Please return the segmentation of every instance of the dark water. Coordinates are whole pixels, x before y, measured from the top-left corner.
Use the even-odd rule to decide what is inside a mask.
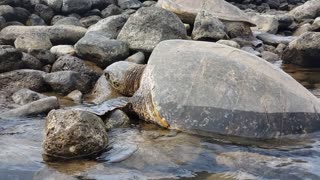
[[[140,179],[219,179],[224,180],[237,179],[320,179],[320,133],[300,136],[296,136],[270,141],[250,142],[235,140],[241,144],[252,144],[249,146],[235,144],[198,136],[161,129],[153,125],[142,123],[131,128],[123,129],[115,129],[108,133],[110,144],[107,151],[97,158],[63,162],[43,163],[41,145],[43,137],[44,118],[38,118],[26,119],[0,120],[0,180],[15,179],[51,179]],[[276,62],[277,67],[282,68],[309,89],[316,95],[320,95],[320,69],[305,69],[281,64],[281,62]]]

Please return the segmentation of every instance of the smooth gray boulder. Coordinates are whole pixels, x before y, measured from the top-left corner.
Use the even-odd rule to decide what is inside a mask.
[[[46,98],[40,99],[24,105],[19,107],[18,108],[7,111],[1,114],[0,113],[0,117],[6,118],[21,117],[28,116],[37,115],[49,112],[51,110],[60,108],[59,107],[59,103],[56,97],[48,97]]]
[[[305,3],[295,8],[288,13],[293,16],[296,20],[300,22],[304,20],[305,19],[314,19],[319,16],[320,16],[320,4],[319,0],[310,0]]]
[[[91,9],[92,4],[92,0],[63,0],[61,10],[64,13],[83,13]]]
[[[76,53],[74,47],[71,45],[56,45],[58,46],[53,46],[50,50],[50,52],[56,56],[57,57],[63,56],[66,55],[71,55],[71,56],[75,54]]]
[[[130,118],[121,110],[117,109],[117,110],[112,111],[109,116],[108,116],[105,121],[107,131],[108,130],[115,128],[124,128],[129,126],[130,124]]]
[[[47,26],[47,25],[43,19],[39,16],[35,14],[31,14],[26,22],[26,25],[29,26]]]
[[[291,42],[285,50],[282,55],[282,58],[285,63],[290,63],[298,65],[305,67],[320,67],[320,32],[307,32],[302,35],[297,39]]]
[[[16,48],[26,52],[34,50],[46,50],[51,48],[52,46],[52,42],[51,44],[50,38],[47,33],[38,32],[26,32],[26,33],[19,35],[15,41],[14,44]]]
[[[78,19],[74,17],[65,17],[63,18],[62,18],[58,20],[54,23],[54,26],[66,26],[64,25],[78,26],[82,27],[82,26],[79,19]]]
[[[143,52],[138,52],[128,57],[125,61],[132,62],[138,64],[145,64],[146,62],[146,58]]]
[[[116,39],[120,31],[124,25],[127,21],[129,17],[130,16],[124,15],[115,15],[103,19],[99,21],[95,24],[90,27],[89,28],[86,34],[88,34],[92,32],[99,32],[106,37],[112,39]]]
[[[150,53],[159,42],[170,39],[186,39],[187,37],[186,29],[180,19],[173,13],[160,8],[152,7],[144,7],[139,9],[136,13],[131,16],[130,17],[118,35],[117,39],[128,43],[130,48],[137,51],[148,52]]]
[[[45,82],[50,85],[51,88],[56,92],[64,94],[67,94],[74,90],[80,90],[80,91],[85,93],[90,91],[91,89],[91,78],[87,75],[72,71],[59,71],[55,72],[49,73],[44,77]]]
[[[78,158],[93,155],[100,152],[105,149],[108,144],[108,139],[105,127],[103,121],[97,116],[88,112],[83,111],[71,110],[52,110],[48,115],[46,119],[45,138],[43,144],[44,155],[55,157],[69,159],[74,158]]]
[[[16,104],[23,105],[27,104],[40,99],[47,98],[48,96],[38,93],[29,89],[23,88],[14,93],[11,97],[12,99]]]
[[[119,8],[126,9],[137,9],[141,7],[142,5],[142,3],[138,0],[117,0],[118,7],[119,6],[121,7]]]
[[[290,134],[301,134],[314,132],[320,129],[320,101],[299,83],[283,71],[262,59],[237,49],[216,43],[176,40],[168,40],[160,43],[154,50],[150,57],[141,79],[140,87],[133,97],[132,103],[134,111],[138,113],[141,118],[171,129],[176,129],[203,135],[213,135],[220,134],[228,136],[237,136],[251,138],[275,138]]]
[[[101,20],[101,17],[97,15],[92,15],[90,16],[84,17],[80,19],[80,22],[82,26],[87,28],[97,23],[97,22]]]
[[[13,42],[14,41],[22,34],[27,33],[25,32],[36,33],[46,33],[49,37],[51,41],[53,44],[68,43],[74,44],[75,43],[81,38],[84,36],[87,30],[86,29],[82,27],[72,26],[9,26],[1,30],[0,34],[0,38],[5,40]]]
[[[4,73],[0,73],[0,90],[2,90],[10,92],[14,92],[18,90],[23,88],[27,88],[37,92],[42,92],[47,90],[48,89],[46,84],[44,80],[44,76],[47,74],[45,72],[37,70],[28,70],[25,69],[21,70],[17,70]]]
[[[0,45],[0,73],[20,69],[23,67],[24,67],[24,63],[21,61],[22,57],[22,52],[16,49],[12,46],[6,45]]]
[[[258,33],[256,36],[256,38],[260,39],[264,43],[268,45],[278,46],[277,45],[279,44],[283,44],[287,45],[292,41],[296,39],[296,37],[290,36],[285,36],[277,35],[266,33]]]
[[[108,7],[101,11],[101,14],[103,18],[106,18],[110,16],[117,15],[121,14],[123,11],[122,9],[117,6],[113,4],[109,5]]]
[[[194,23],[194,27],[192,33],[192,39],[197,40],[210,40],[217,41],[221,39],[229,39],[229,38],[226,32],[227,31],[225,25],[217,18],[213,15],[211,14],[207,11],[200,11],[197,15]]]
[[[124,41],[110,39],[96,32],[92,32],[88,34],[87,34],[75,44],[75,48],[77,55],[85,59],[87,59],[97,64],[99,67],[104,68],[116,61],[124,60],[129,54],[129,49],[127,43],[123,42]]]
[[[50,23],[52,18],[54,17],[55,13],[51,7],[50,9],[50,7],[43,4],[37,4],[34,6],[34,10],[35,14],[39,15],[46,23]]]
[[[24,53],[23,51],[21,61],[22,61],[24,69],[28,69],[41,70],[43,66],[43,64],[40,60],[33,56],[27,53]]]

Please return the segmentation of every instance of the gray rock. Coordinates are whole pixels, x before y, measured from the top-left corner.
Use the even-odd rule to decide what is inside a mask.
[[[78,55],[83,58],[87,59],[97,64],[99,67],[104,68],[116,61],[123,60],[129,55],[129,50],[128,46],[125,42],[117,40],[113,40],[101,35],[94,32],[92,33],[87,34],[75,44],[75,48]]]
[[[100,104],[110,99],[120,96],[120,94],[111,86],[107,80],[105,75],[102,75],[98,80],[95,85],[93,89],[89,95],[88,94],[88,99],[87,101],[97,104]]]
[[[47,23],[51,22],[51,20],[55,14],[53,10],[48,6],[41,4],[36,4],[34,7],[35,14],[39,15],[43,20]]]
[[[295,8],[288,13],[293,16],[297,21],[301,22],[305,19],[314,19],[318,16],[320,16],[320,5],[319,0],[310,0],[308,1],[302,5]]]
[[[292,41],[295,39],[296,39],[296,37],[290,36],[284,36],[276,35],[265,33],[260,33],[256,35],[256,37],[264,42],[265,44],[272,45],[276,46],[281,43],[281,44],[285,44],[287,45]]]
[[[43,66],[43,64],[40,60],[33,56],[29,54],[23,52],[22,55],[22,56],[21,60],[24,66],[24,68],[29,69],[41,70]]]
[[[128,57],[125,61],[132,62],[138,64],[144,64],[146,63],[145,56],[143,52],[138,52]]]
[[[23,88],[27,88],[37,92],[42,92],[48,89],[44,80],[44,77],[46,73],[41,71],[35,70],[14,70],[16,71],[12,71],[0,74],[0,90],[4,90],[12,92],[14,92],[18,90]]]
[[[19,69],[23,68],[24,65],[22,61],[21,63],[22,53],[13,47],[8,45],[0,45],[0,73]]]
[[[91,90],[91,86],[90,77],[84,74],[72,71],[59,71],[57,72],[53,72],[46,75],[44,79],[47,84],[49,84],[52,89],[56,92],[64,94],[70,93],[72,91],[77,89],[84,93],[88,92]]]
[[[123,11],[122,9],[117,6],[113,4],[109,5],[108,7],[101,11],[101,14],[103,18],[106,18],[110,16],[117,15],[121,14]]]
[[[114,4],[116,4],[116,0],[91,0],[92,2],[92,8],[97,8],[101,10],[102,9],[103,9],[108,6]]]
[[[103,70],[97,66],[93,63],[88,61],[85,61],[79,58],[73,56],[67,55],[66,56],[62,56],[56,61],[55,62],[52,67],[51,72],[64,71],[73,71],[81,73],[87,75],[91,78],[92,81],[96,81],[103,73]]]
[[[320,17],[317,17],[314,21],[312,25],[311,30],[315,31],[319,31],[320,29]]]
[[[221,40],[217,41],[217,43],[226,45],[232,47],[239,49],[240,49],[240,45],[236,42],[231,40]]]
[[[62,7],[63,1],[64,0],[42,0],[44,3],[53,9],[57,12],[60,12]]]
[[[142,3],[138,0],[117,0],[118,7],[119,6],[121,7],[119,8],[126,9],[137,9],[141,7],[142,5]]]
[[[29,89],[23,88],[25,89],[21,89],[14,93],[11,97],[13,101],[17,104],[24,105],[40,99],[47,98],[48,96],[38,93]]]
[[[34,49],[35,50],[28,50],[28,53],[33,56],[40,60],[43,64],[53,64],[55,61],[56,60],[54,55],[49,51],[51,50],[41,50],[43,49],[38,50]]]
[[[26,52],[34,50],[46,50],[51,48],[52,46],[52,42],[51,44],[50,38],[46,33],[40,32],[25,32],[27,33],[22,34],[16,39],[14,43],[16,48]]]
[[[58,46],[53,46],[50,50],[50,52],[56,56],[57,57],[63,56],[66,55],[74,55],[76,53],[74,47],[71,45],[56,45]]]
[[[92,32],[98,32],[102,34],[106,37],[113,39],[117,38],[118,35],[120,31],[124,25],[127,21],[128,20],[128,16],[126,15],[116,15],[105,18],[99,21],[94,25],[93,25],[88,29],[87,34],[91,33]]]
[[[104,124],[102,120],[97,116],[93,114],[83,111],[71,110],[54,110],[49,113],[46,119],[45,136],[44,140],[43,145],[44,154],[50,156],[69,159],[82,157],[96,154],[105,149],[108,143],[108,139]]]
[[[0,16],[0,30],[4,28],[6,24],[6,21],[4,17]]]
[[[60,108],[59,107],[59,103],[57,98],[55,97],[48,97],[46,98],[40,99],[24,105],[19,107],[18,108],[7,111],[1,114],[0,113],[0,117],[12,118],[13,117],[21,117],[28,116],[37,115],[49,112],[51,110]]]
[[[16,21],[15,12],[14,8],[8,5],[0,5],[0,16],[4,17],[6,20],[7,21]]]
[[[144,1],[142,5],[144,6],[142,7],[150,7],[155,5],[156,3],[156,1]]]
[[[14,17],[15,19],[11,21],[18,21],[24,24],[27,20],[31,13],[27,10],[23,8],[19,7],[15,7],[14,10]]]
[[[54,26],[59,26],[63,25],[62,26],[66,25],[81,26],[82,26],[79,19],[78,19],[74,17],[63,17],[65,18],[61,18],[61,19],[56,21],[54,24]]]
[[[211,39],[209,40],[217,41],[221,39],[227,39],[229,38],[226,32],[226,28],[222,22],[217,18],[208,12],[206,11],[200,11],[197,15],[195,20],[194,27],[192,33],[192,38],[195,40],[206,40]]]
[[[121,110],[117,109],[112,112],[111,113],[105,120],[106,128],[108,130],[115,128],[121,128],[128,127],[130,124],[130,118]]]
[[[276,48],[275,50],[278,55],[281,55],[286,48],[288,46],[284,44],[279,44]]]
[[[100,18],[102,17],[95,15],[91,15],[93,16],[89,16],[81,18],[80,21],[81,25],[87,28],[95,24],[102,19]]]
[[[81,91],[77,90],[73,90],[75,91],[70,92],[66,97],[73,100],[75,103],[81,103],[82,102],[82,98],[83,94],[82,95]]]
[[[76,43],[79,39],[83,37],[87,30],[86,29],[82,27],[72,26],[9,26],[1,30],[0,34],[0,38],[1,38],[7,41],[15,41],[18,36],[27,32],[34,33],[47,33],[50,38],[50,39],[53,44],[62,43]]]
[[[311,31],[312,27],[310,23],[306,23],[306,24],[301,25],[299,28],[294,31],[292,35],[295,36],[299,36],[305,33],[306,32],[307,32]]]
[[[47,25],[43,19],[39,16],[35,14],[31,14],[33,15],[30,15],[26,23],[27,26],[45,26]]]
[[[62,15],[56,15],[52,18],[51,23],[51,25],[53,25],[58,21],[66,17]]]
[[[277,14],[279,15],[275,15],[275,18],[278,20],[279,26],[278,30],[279,29],[288,29],[294,22],[294,17],[288,14]]]
[[[261,57],[261,53],[255,50],[251,47],[249,46],[244,46],[246,47],[242,47],[241,50],[245,51],[251,54],[255,55],[259,57]]]
[[[64,13],[83,13],[91,9],[92,3],[92,1],[90,0],[63,0],[61,10]]]
[[[130,17],[120,32],[117,38],[119,40],[126,41],[129,45],[130,49],[138,51],[147,52],[151,52],[158,43],[164,40],[173,39],[186,39],[187,37],[186,30],[183,24],[179,18],[173,13],[160,8],[152,7],[145,8],[143,7],[138,10],[135,14]]]
[[[263,51],[261,54],[261,58],[264,59],[269,62],[274,62],[280,60],[280,57],[276,54],[272,52],[267,51]]]
[[[272,34],[276,34],[278,31],[279,23],[277,19],[274,16],[270,15],[257,14],[253,13],[249,13],[248,16],[252,18],[251,19],[257,26],[258,27],[253,27],[252,29]]]
[[[266,2],[269,6],[270,8],[275,9],[279,9],[280,5],[280,0],[267,0]]]
[[[287,48],[282,54],[282,58],[285,63],[290,63],[298,65],[305,67],[320,67],[320,32],[307,32],[302,35],[297,39],[291,42]]]

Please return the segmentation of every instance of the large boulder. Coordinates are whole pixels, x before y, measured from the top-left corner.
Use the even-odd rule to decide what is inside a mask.
[[[4,40],[13,42],[14,41],[21,35],[27,32],[32,33],[46,33],[49,37],[52,43],[54,44],[69,43],[73,44],[77,42],[78,40],[84,36],[87,30],[86,29],[82,27],[72,26],[9,26],[1,30],[0,35],[0,39],[4,39]]]
[[[44,79],[47,84],[49,84],[52,89],[56,92],[65,94],[69,93],[74,90],[80,90],[80,91],[85,93],[90,91],[91,89],[91,78],[87,75],[72,71],[59,71],[57,72],[53,72],[46,75]]]
[[[4,91],[14,92],[18,90],[23,88],[27,88],[38,92],[42,92],[47,90],[48,89],[44,80],[44,75],[45,77],[46,73],[41,71],[35,70],[14,70],[16,71],[12,71],[0,74],[0,90],[6,90]]]
[[[299,83],[280,69],[262,59],[238,49],[215,43],[193,41],[171,40],[160,43],[154,50],[149,59],[148,64],[143,74],[139,89],[133,97],[133,108],[143,118],[165,127],[206,135],[212,135],[219,134],[252,138],[275,138],[290,134],[310,133],[320,129],[320,101]]]
[[[295,8],[288,13],[293,16],[297,21],[302,21],[305,19],[314,19],[319,16],[320,16],[320,1],[318,0],[310,0],[308,1],[302,5]]]
[[[306,67],[320,67],[320,32],[307,32],[302,35],[297,39],[291,42],[287,48],[282,54],[282,58],[285,63],[290,63]]]
[[[92,32],[99,32],[106,37],[113,39],[116,39],[120,31],[128,19],[128,16],[126,15],[116,15],[105,18],[99,21],[95,24],[89,27],[89,28],[86,34],[88,34]]]
[[[18,50],[11,46],[7,45],[0,45],[0,73],[14,70],[19,69],[21,69],[24,65],[25,64],[21,61],[22,57],[22,53]]]
[[[83,111],[71,110],[52,110],[48,115],[46,119],[45,136],[44,140],[43,145],[44,154],[50,156],[69,159],[72,158],[76,158],[93,155],[105,149],[108,143],[108,139],[105,127],[103,121],[97,116],[88,112]]]
[[[85,59],[87,59],[97,64],[99,67],[104,68],[116,61],[123,60],[129,55],[129,49],[127,43],[118,40],[114,40],[106,37],[100,33],[94,32],[90,32],[92,33],[87,34],[75,44],[76,53],[81,57]]]
[[[153,7],[143,8],[145,7],[139,9],[136,13],[131,16],[130,17],[120,32],[117,39],[119,40],[126,41],[129,45],[130,49],[146,52],[151,52],[156,45],[160,42],[165,40],[174,39],[186,39],[187,37],[186,29],[180,19],[173,13],[160,8]]]
[[[52,42],[51,44],[50,38],[47,33],[39,32],[41,33],[33,32],[27,32],[23,34],[22,34],[16,39],[14,43],[16,48],[26,52],[34,50],[46,50],[51,48],[52,46]]]

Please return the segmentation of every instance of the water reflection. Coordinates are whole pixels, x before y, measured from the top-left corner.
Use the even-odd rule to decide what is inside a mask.
[[[267,141],[251,141],[240,139],[229,138],[222,142],[217,139],[193,135],[166,130],[153,125],[147,124],[142,122],[132,128],[114,129],[108,133],[110,138],[109,150],[96,159],[86,159],[60,162],[44,163],[41,155],[42,151],[41,146],[43,135],[44,117],[28,119],[22,119],[0,120],[0,179],[71,179],[171,179],[175,178],[188,179],[216,179],[220,180],[243,179],[320,179],[320,133],[288,137],[280,139]],[[281,67],[313,92],[319,91],[320,78],[318,69],[307,69],[286,65],[277,62],[279,67]]]

